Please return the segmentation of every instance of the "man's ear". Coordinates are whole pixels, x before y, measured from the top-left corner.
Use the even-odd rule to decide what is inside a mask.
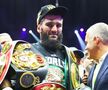
[[[37,26],[37,32],[40,33],[41,32],[41,28],[40,30],[41,26],[39,23]]]
[[[94,37],[94,42],[98,45],[100,43],[101,39],[98,37]]]

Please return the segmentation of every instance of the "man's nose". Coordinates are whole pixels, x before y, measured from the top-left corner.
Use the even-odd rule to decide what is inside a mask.
[[[58,29],[56,25],[54,25],[51,30],[52,31],[56,32]]]

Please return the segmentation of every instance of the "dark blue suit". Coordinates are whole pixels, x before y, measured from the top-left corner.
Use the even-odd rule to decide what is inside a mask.
[[[97,76],[96,81],[94,86],[94,90],[108,90],[108,55],[107,55],[104,61],[103,62],[103,63],[101,67]],[[92,81],[93,75],[96,65],[94,65],[90,72],[88,79],[88,86],[92,87]]]

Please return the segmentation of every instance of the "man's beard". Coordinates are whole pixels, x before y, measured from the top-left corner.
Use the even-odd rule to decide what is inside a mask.
[[[58,34],[58,36],[57,40],[48,39],[50,38],[49,37],[47,33],[42,32],[40,38],[42,40],[42,44],[47,48],[52,49],[60,48],[62,43],[63,36],[62,32],[61,34]]]

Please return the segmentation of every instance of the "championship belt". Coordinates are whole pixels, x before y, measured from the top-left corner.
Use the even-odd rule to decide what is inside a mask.
[[[19,40],[21,41],[14,41],[14,46],[15,46],[13,51],[12,58],[12,63],[11,65],[16,73],[16,79],[15,77],[16,83],[16,85],[15,85],[17,89],[20,89],[21,87],[21,90],[30,88],[42,82],[44,79],[47,73],[47,67],[46,60],[43,56],[39,51],[33,52],[35,51],[31,44],[27,42],[23,41]]]
[[[12,40],[10,36],[6,33],[2,33],[4,34],[0,34],[0,42],[2,49],[1,47],[0,58],[0,84],[1,84],[5,77],[8,71],[11,61],[11,57],[13,49]]]
[[[65,90],[67,89],[60,84],[56,83],[41,83],[41,84],[34,86],[32,90]]]
[[[25,70],[35,70],[43,66],[45,66],[46,62],[46,61],[43,57],[43,56],[39,54],[39,52],[36,53],[32,51],[32,47],[31,44],[28,43],[23,41],[22,43],[21,41],[16,43],[12,57],[12,62],[18,69]]]

